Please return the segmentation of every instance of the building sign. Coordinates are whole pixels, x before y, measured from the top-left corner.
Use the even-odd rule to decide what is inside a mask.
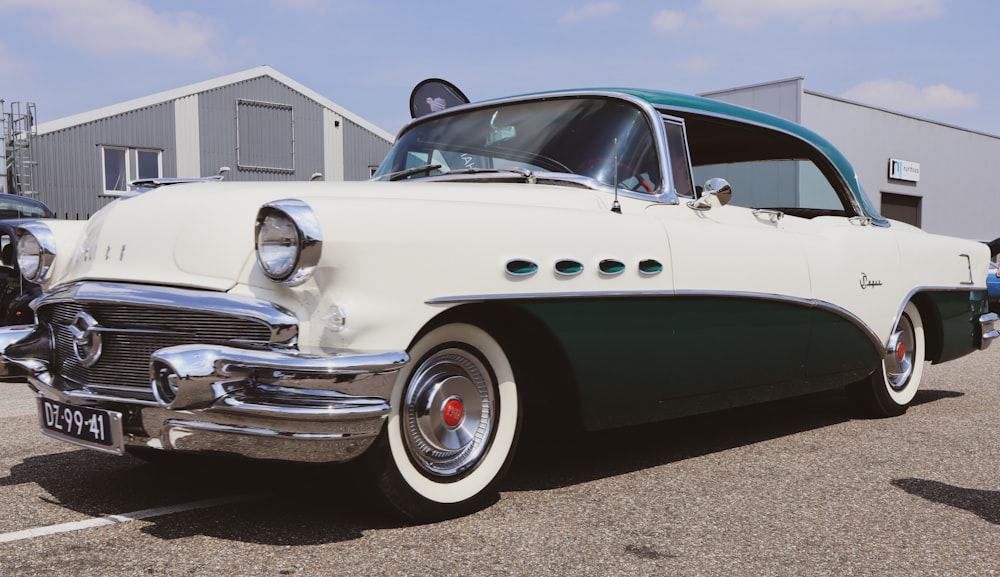
[[[889,179],[918,182],[920,178],[920,164],[917,162],[889,158]]]

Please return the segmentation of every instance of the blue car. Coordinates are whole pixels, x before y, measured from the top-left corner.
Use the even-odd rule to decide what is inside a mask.
[[[1000,270],[998,270],[998,265],[995,259],[1000,252],[1000,237],[990,242],[986,243],[989,247],[994,261],[990,263],[987,278],[987,288],[990,311],[995,312],[1000,311]]]

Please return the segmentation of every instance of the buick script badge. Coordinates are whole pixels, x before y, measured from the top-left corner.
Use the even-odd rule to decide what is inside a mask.
[[[882,281],[874,280],[869,279],[866,273],[861,273],[860,278],[860,285],[862,289],[866,289],[870,287],[877,287],[883,285]]]

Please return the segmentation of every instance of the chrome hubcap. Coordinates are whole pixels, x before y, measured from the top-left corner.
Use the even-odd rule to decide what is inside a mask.
[[[899,391],[907,386],[914,370],[913,358],[915,346],[915,339],[914,330],[908,316],[903,315],[897,325],[896,330],[890,339],[885,358],[886,375],[889,386],[894,390]]]
[[[494,395],[489,371],[479,358],[460,348],[446,348],[434,353],[422,362],[412,375],[400,409],[404,438],[413,462],[427,472],[442,476],[450,476],[460,474],[476,464],[484,453],[494,426]]]

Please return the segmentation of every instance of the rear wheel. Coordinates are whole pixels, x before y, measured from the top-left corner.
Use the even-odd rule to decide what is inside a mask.
[[[515,451],[521,424],[520,398],[510,361],[502,346],[482,328],[465,323],[452,323],[435,328],[419,339],[410,351],[411,363],[399,373],[391,398],[391,411],[382,435],[366,456],[378,490],[396,510],[417,521],[429,522],[467,514],[484,506],[495,496],[496,488],[509,466]]]
[[[891,334],[884,359],[880,370],[875,372],[870,378],[852,385],[849,390],[861,410],[872,416],[881,417],[895,416],[903,414],[913,400],[919,388],[925,357],[925,348],[923,327],[919,311],[913,303],[908,303]]]

